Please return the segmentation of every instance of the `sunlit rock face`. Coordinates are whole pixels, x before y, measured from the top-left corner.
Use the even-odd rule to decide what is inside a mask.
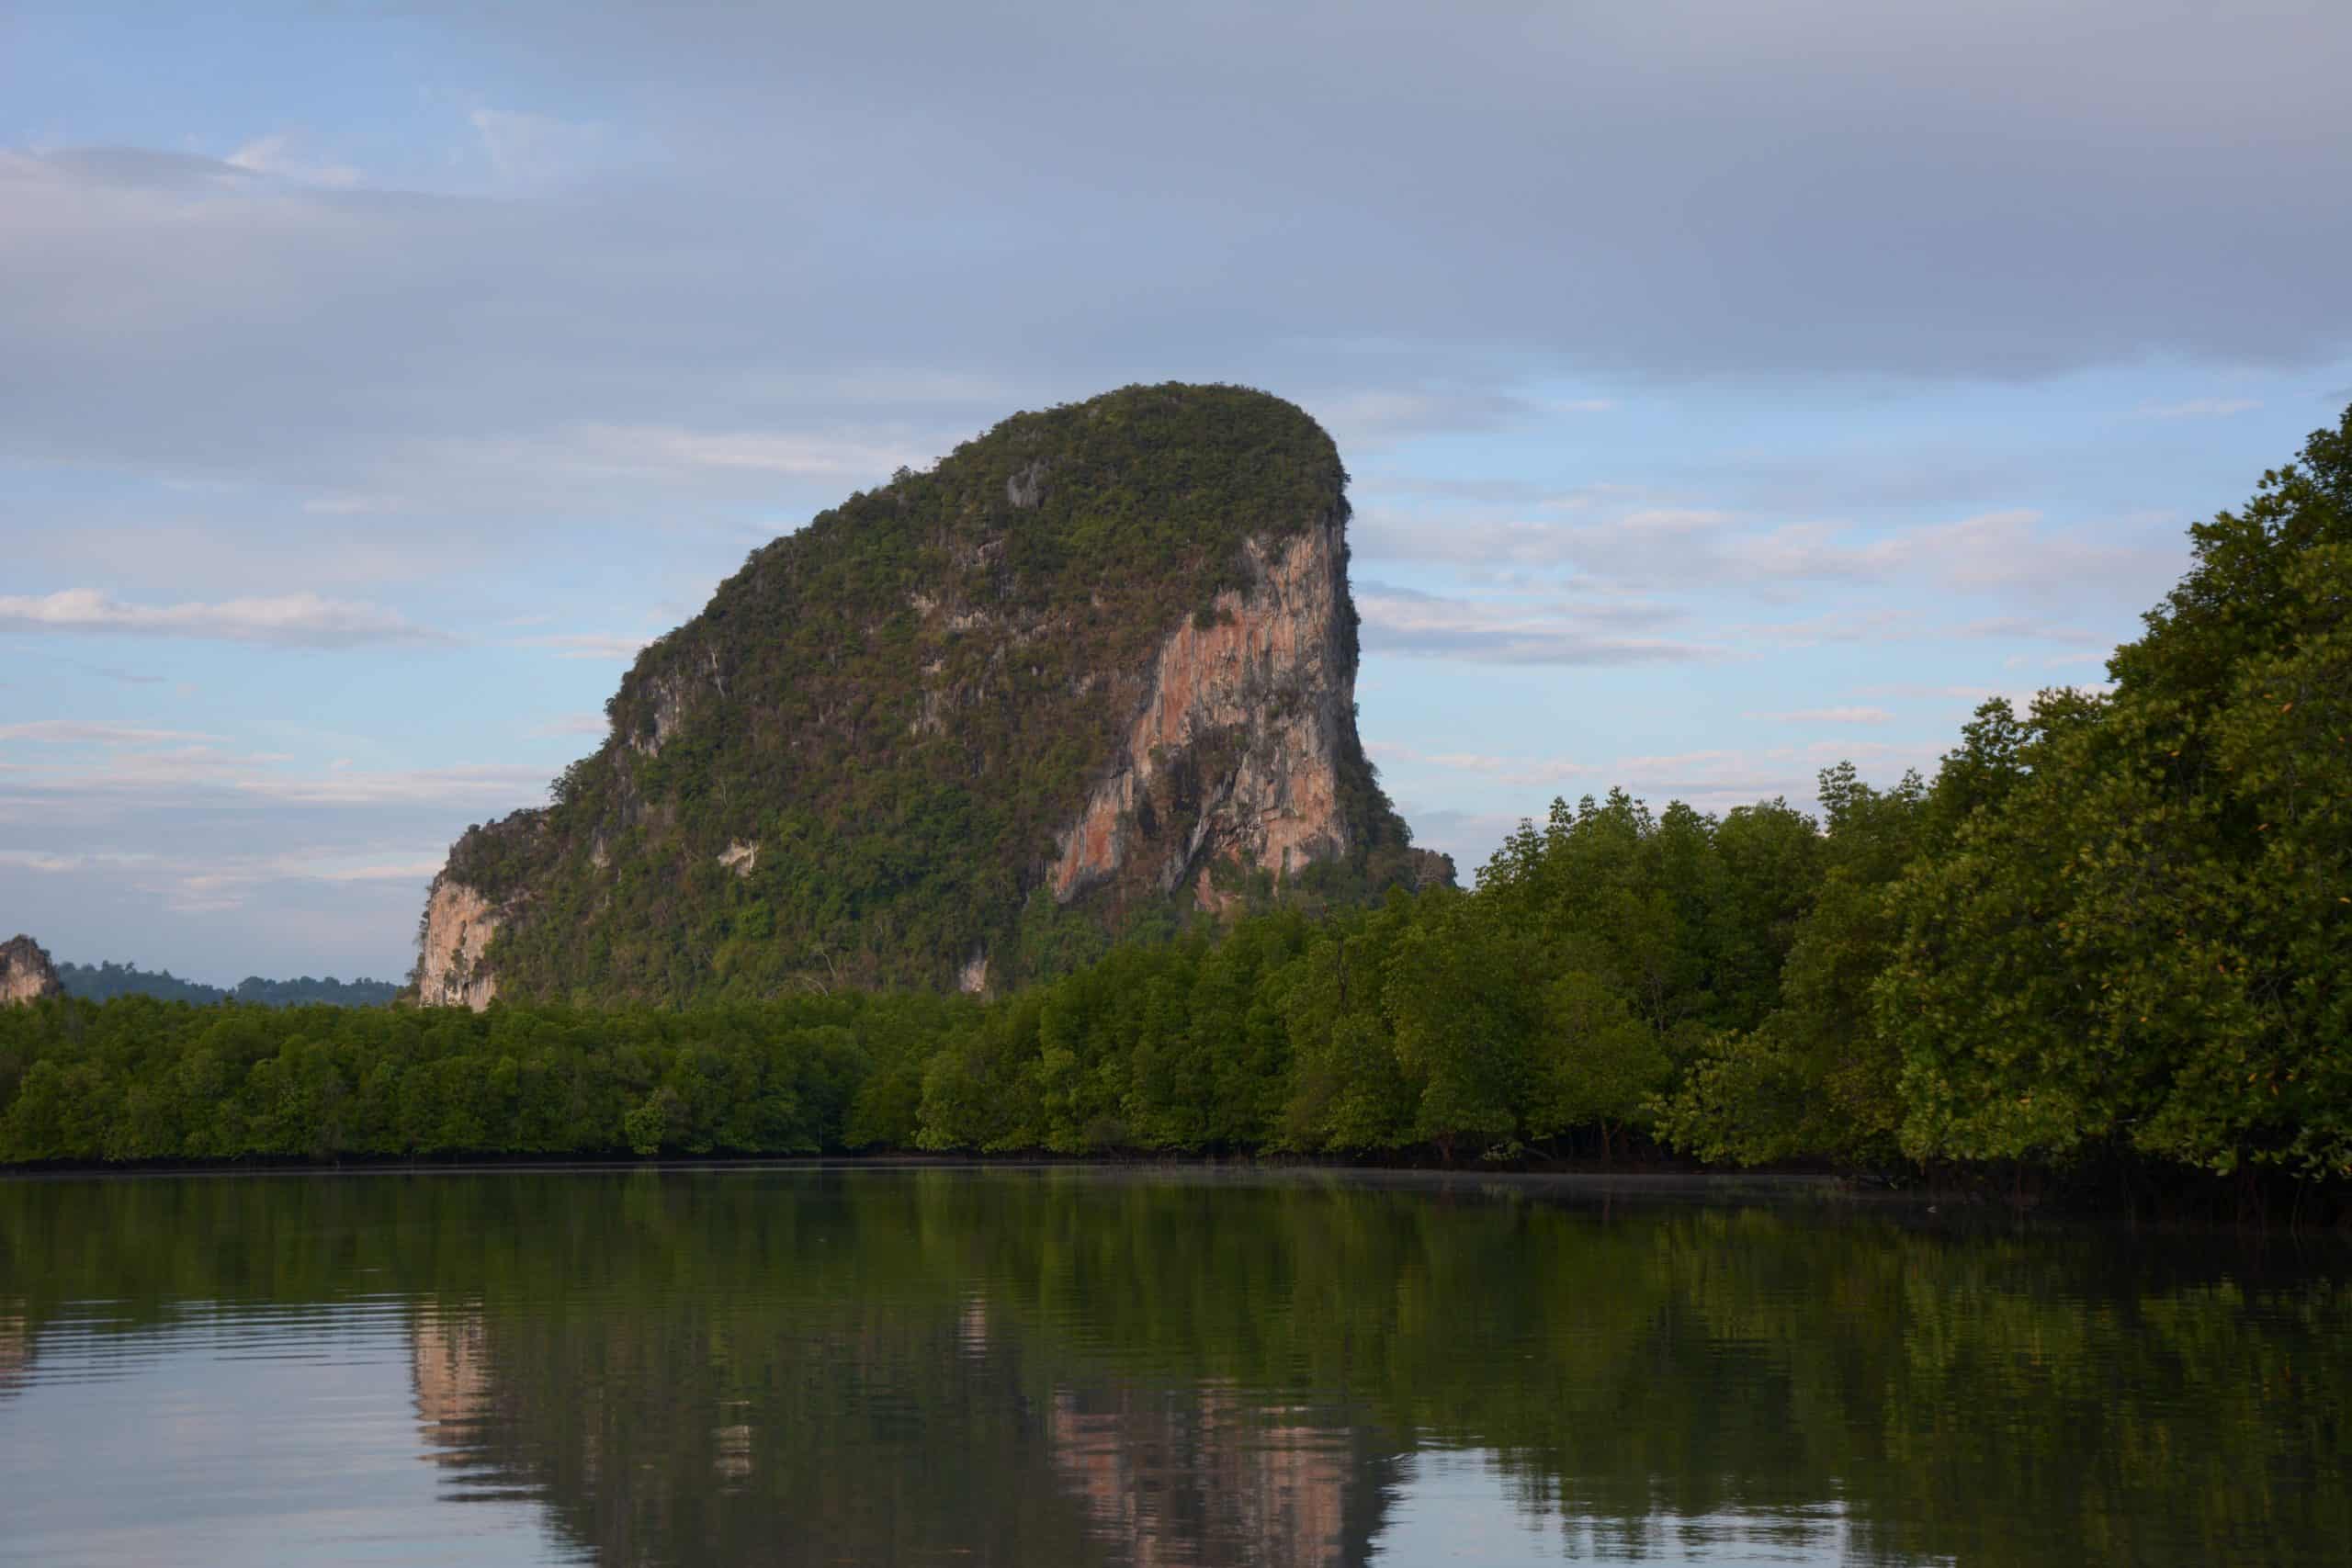
[[[920,474],[907,470],[752,554],[696,617],[645,649],[610,703],[606,742],[556,782],[552,804],[470,829],[454,847],[422,921],[417,995],[426,1004],[484,1007],[493,998],[662,1003],[878,985],[1000,993],[1036,979],[1072,919],[1117,933],[1143,916],[1219,914],[1307,883],[1339,897],[1452,880],[1446,858],[1417,850],[1377,784],[1355,728],[1356,616],[1348,584],[1346,475],[1331,439],[1299,408],[1245,388],[1129,387],[1083,403],[1012,418]]]
[[[414,977],[420,1001],[431,1006],[460,1006],[481,1010],[497,995],[497,982],[486,961],[488,948],[501,923],[500,913],[480,891],[445,874],[435,878],[420,933],[420,957]]]
[[[1351,840],[1339,783],[1342,757],[1353,744],[1353,665],[1347,649],[1345,555],[1340,517],[1330,514],[1285,543],[1251,538],[1243,547],[1252,580],[1248,590],[1219,594],[1212,608],[1170,630],[1142,679],[1135,718],[1082,813],[1063,836],[1051,887],[1061,901],[1132,872],[1164,894],[1196,879],[1212,899],[1207,870],[1216,862],[1282,876],[1344,852]],[[1189,817],[1188,830],[1166,830]]]
[[[48,953],[29,936],[20,934],[0,946],[0,1005],[21,1003],[63,994],[62,987]]]

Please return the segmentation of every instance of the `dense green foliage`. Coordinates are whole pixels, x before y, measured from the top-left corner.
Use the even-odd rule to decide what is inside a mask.
[[[336,1006],[384,1006],[392,1001],[401,989],[399,984],[361,977],[346,982],[331,976],[320,980],[308,976],[290,980],[274,980],[251,976],[227,989],[177,977],[166,970],[150,973],[132,964],[105,961],[94,965],[64,962],[55,967],[65,994],[97,1000],[130,994],[199,1003],[233,1000],[281,1007],[314,1004]]]
[[[2336,429],[2314,433],[2298,463],[2268,474],[2248,506],[2193,528],[2193,568],[2110,663],[2112,693],[2045,692],[2024,716],[1990,704],[1928,790],[1860,798],[1852,866],[1813,909],[1783,980],[1784,1007],[1753,1034],[1719,1041],[1678,1105],[1672,1130],[1703,1152],[1758,1158],[1805,1148],[1936,1160],[2062,1162],[2118,1152],[2224,1173],[2253,1162],[2314,1176],[2352,1176],[2352,409]],[[1826,793],[1835,847],[1840,805]]]
[[[2264,1166],[2314,1179],[2352,1170],[2352,410],[2244,510],[2197,528],[2195,568],[2113,663],[2113,693],[2046,692],[2025,716],[1988,703],[1929,781],[1874,789],[1844,766],[1822,775],[1819,820],[1774,800],[1718,817],[1611,793],[1522,826],[1482,870],[1476,891],[1389,892],[1377,906],[1275,904],[1216,929],[1200,920],[1108,948],[1043,899],[1022,914],[1019,941],[1051,947],[1066,975],[990,1001],[845,993],[669,1014],[500,1006],[486,1015],[197,1010],[51,1000],[0,1020],[0,1159],[28,1160],[277,1154],[764,1152],[883,1146],[968,1151],[1259,1150],[1354,1156],[1430,1150],[1444,1160],[1621,1152],[1627,1134],[1709,1160],[2057,1165],[2117,1158],[2221,1174]]]
[[[131,997],[101,1003],[55,998],[0,1014],[0,1158],[105,1160],[488,1153],[808,1152],[842,1145],[846,1113],[875,1053],[910,1052],[961,1007],[942,998],[820,998],[689,1014],[504,1009],[481,1015],[448,1010],[204,1007]]]
[[[453,849],[448,874],[510,909],[488,962],[510,998],[679,1005],[851,984],[947,987],[975,953],[986,953],[998,988],[1050,973],[1070,937],[1022,915],[1138,705],[1140,678],[1162,637],[1247,580],[1246,540],[1272,545],[1346,515],[1345,474],[1329,436],[1295,406],[1244,388],[1140,386],[1003,423],[925,471],[901,474],[754,552],[698,615],[643,651],[608,705],[612,738],[556,781],[551,806],[473,830]],[[1340,761],[1356,854],[1322,878],[1341,894],[1398,879],[1408,841],[1349,729]],[[1191,908],[1114,887],[1062,920],[1102,934]],[[1158,836],[1180,842],[1203,791],[1181,776]],[[742,876],[720,861],[735,844],[757,847]],[[1194,745],[1196,768],[1217,753],[1214,735]],[[1348,668],[1355,660],[1353,610],[1345,606]]]
[[[349,1313],[415,1347],[418,1435],[468,1495],[536,1500],[563,1540],[606,1562],[769,1561],[783,1520],[807,1562],[1364,1562],[1363,1538],[1396,1518],[1412,1453],[1484,1450],[1532,1516],[1563,1515],[1604,1560],[1701,1556],[2049,1565],[2331,1562],[2352,1533],[2352,1309],[2339,1248],[2003,1225],[1987,1233],[1871,1205],[1609,1201],[1558,1190],[1013,1171],[639,1172],[0,1183],[0,1337],[14,1324],[30,1376],[87,1377],[94,1340],[125,1366],[175,1331],[210,1357],[227,1328],[316,1335]],[[1269,1533],[1296,1516],[1352,1520],[1350,1551],[1276,1557]],[[1089,1473],[1129,1482],[1089,1499]]]
[[[21,1161],[300,1156],[797,1153],[873,1146],[979,1151],[1267,1150],[1356,1154],[1433,1147],[1448,1157],[1569,1148],[1577,1136],[1604,1155],[1713,1028],[1752,1022],[1787,937],[1783,861],[1815,852],[1811,823],[1781,806],[1736,812],[1721,823],[1678,807],[1657,820],[1622,795],[1516,837],[1473,895],[1445,889],[1314,915],[1286,905],[1210,930],[1116,945],[1068,976],[991,1002],[917,993],[842,993],[674,1011],[500,1005],[480,1014],[455,1010],[201,1009],[129,998],[100,1005],[62,998],[0,1013],[0,1158]]]
[[[2268,476],[2252,503],[2195,529],[2196,567],[2109,665],[2116,690],[2106,702],[2045,698],[2029,717],[1982,807],[1956,828],[1948,849],[1899,885],[1891,907],[1904,934],[1876,994],[1881,1027],[1904,1063],[1905,1146],[1917,1156],[2056,1158],[2101,1143],[2225,1171],[2244,1157],[2352,1174],[2352,411],[2339,430],[2314,434],[2300,464]]]

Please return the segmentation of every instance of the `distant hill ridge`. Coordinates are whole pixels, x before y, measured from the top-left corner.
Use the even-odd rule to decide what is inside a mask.
[[[134,994],[208,1005],[230,1000],[279,1007],[322,1004],[352,1007],[387,1006],[402,989],[397,983],[361,977],[347,982],[333,976],[276,980],[250,976],[230,989],[176,977],[167,970],[149,972],[129,963],[105,961],[94,965],[64,962],[54,966],[65,995],[96,1000]]]
[[[1000,990],[1068,970],[1115,936],[1282,897],[1346,901],[1453,878],[1446,857],[1418,850],[1377,784],[1356,731],[1357,617],[1347,582],[1345,471],[1330,437],[1298,407],[1248,388],[1170,384],[1125,388],[1078,404],[1012,416],[922,473],[906,470],[754,552],[695,617],[644,649],[608,704],[608,739],[554,783],[551,804],[470,829],[454,847],[420,921],[416,986],[424,1003],[481,1007],[494,998],[670,1004],[852,986]]]

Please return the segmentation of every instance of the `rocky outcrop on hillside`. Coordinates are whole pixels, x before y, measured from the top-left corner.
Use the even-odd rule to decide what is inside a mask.
[[[1339,784],[1343,749],[1352,737],[1352,671],[1347,660],[1345,552],[1340,516],[1329,514],[1289,541],[1276,558],[1266,541],[1251,538],[1242,546],[1251,577],[1247,589],[1219,593],[1208,613],[1176,626],[1161,642],[1144,682],[1140,710],[1081,814],[1063,835],[1050,884],[1063,902],[1133,866],[1163,894],[1193,878],[1203,900],[1213,898],[1209,871],[1219,863],[1283,874],[1343,853],[1351,841]],[[1153,831],[1188,804],[1192,828],[1179,837]],[[1204,770],[1202,754],[1214,748],[1222,753]]]
[[[29,936],[19,934],[0,946],[0,1005],[28,1002],[63,994],[63,989],[49,953]]]
[[[922,473],[906,472],[754,553],[695,619],[644,650],[611,703],[608,739],[554,784],[553,804],[469,830],[434,885],[420,932],[420,999],[478,1008],[501,996],[660,1002],[872,984],[995,990],[1035,977],[1156,910],[1183,918],[1299,889],[1343,898],[1452,877],[1445,858],[1417,850],[1377,785],[1355,730],[1356,617],[1347,583],[1345,474],[1328,435],[1293,405],[1240,388],[1133,387],[1073,407],[1016,416]]]
[[[486,1007],[497,993],[496,980],[487,967],[486,953],[501,922],[499,913],[480,892],[444,874],[436,877],[430,889],[419,938],[420,955],[414,977],[421,1003],[435,1006],[463,1006],[478,1010]]]

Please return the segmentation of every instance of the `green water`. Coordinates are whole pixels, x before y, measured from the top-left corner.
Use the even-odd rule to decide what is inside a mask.
[[[1265,1563],[1625,1562],[2052,1563],[2352,1561],[2352,1258],[2342,1237],[2114,1236],[1785,1191],[1002,1169],[747,1169],[0,1181],[0,1562]]]

